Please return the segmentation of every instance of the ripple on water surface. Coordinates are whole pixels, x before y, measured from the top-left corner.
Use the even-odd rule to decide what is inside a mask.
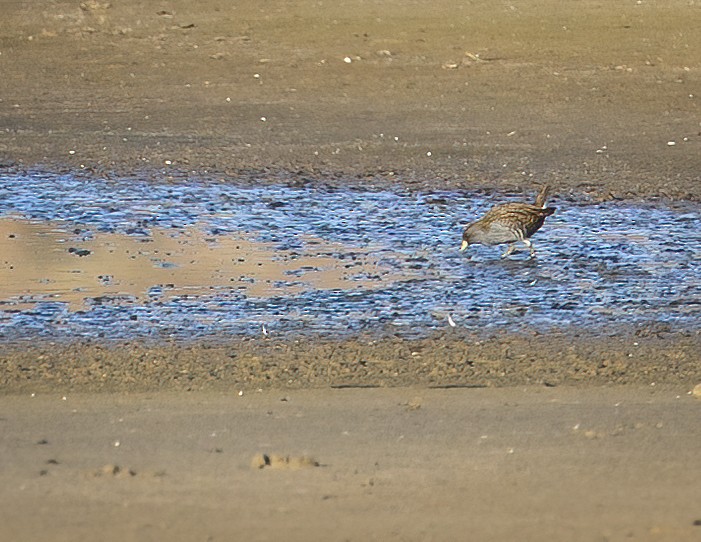
[[[538,258],[528,262],[524,252],[510,260],[500,260],[501,247],[471,247],[466,255],[458,252],[462,227],[498,201],[523,200],[523,196],[447,192],[419,193],[277,186],[241,186],[234,183],[159,184],[76,179],[68,176],[20,175],[0,179],[0,339],[92,337],[123,338],[197,338],[260,334],[263,327],[270,333],[338,334],[365,331],[415,336],[452,325],[469,328],[546,329],[551,326],[604,326],[623,323],[664,322],[692,328],[701,324],[701,216],[698,205],[654,203],[636,206],[615,202],[595,204],[553,198],[558,211],[534,237]]]

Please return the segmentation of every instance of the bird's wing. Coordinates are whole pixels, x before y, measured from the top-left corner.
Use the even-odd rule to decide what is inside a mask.
[[[498,222],[494,222],[490,224],[487,236],[489,243],[494,244],[508,243],[519,239],[519,231],[514,222],[509,221],[507,222],[500,221]]]
[[[511,233],[519,238],[528,237],[538,229],[542,224],[544,218],[548,213],[543,209],[530,204],[518,203],[508,203],[496,207],[491,210],[485,216],[485,220],[489,220],[492,229],[498,226]]]

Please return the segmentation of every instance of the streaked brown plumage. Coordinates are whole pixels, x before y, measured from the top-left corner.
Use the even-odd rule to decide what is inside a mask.
[[[477,243],[491,245],[509,243],[509,247],[502,256],[503,259],[515,250],[516,242],[521,241],[530,249],[530,257],[534,257],[535,249],[529,238],[541,228],[546,217],[554,213],[556,209],[552,207],[545,207],[549,187],[545,184],[536,198],[535,204],[519,203],[509,203],[498,205],[489,210],[483,217],[466,227],[463,233],[463,238],[460,250],[464,252],[470,244]]]

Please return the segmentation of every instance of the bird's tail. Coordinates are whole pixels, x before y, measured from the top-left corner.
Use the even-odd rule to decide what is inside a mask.
[[[550,191],[550,186],[545,183],[541,189],[535,200],[535,205],[538,207],[545,208],[546,201]]]

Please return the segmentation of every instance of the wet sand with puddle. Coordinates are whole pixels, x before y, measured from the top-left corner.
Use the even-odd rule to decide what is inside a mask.
[[[420,199],[423,192],[473,195],[441,228],[427,260],[442,273],[434,288],[451,283],[450,295],[469,300],[470,282],[459,282],[468,267],[449,272],[455,230],[487,204],[503,198],[529,197],[536,183],[549,182],[560,201],[553,225],[536,240],[544,263],[530,267],[520,260],[493,267],[489,251],[476,251],[470,273],[491,295],[505,321],[491,328],[492,304],[458,315],[456,328],[446,324],[447,303],[431,314],[419,289],[379,334],[342,325],[347,315],[332,304],[325,335],[261,333],[261,314],[270,314],[267,279],[291,294],[276,310],[301,315],[317,287],[356,285],[375,296],[386,268],[358,238],[324,239],[330,250],[303,243],[304,250],[242,227],[214,237],[196,227],[158,228],[146,244],[136,233],[87,229],[85,216],[45,217],[2,218],[3,228],[44,239],[34,250],[2,234],[2,262],[12,253],[23,280],[2,266],[2,322],[15,330],[0,342],[0,539],[221,540],[371,540],[696,540],[700,534],[699,402],[690,392],[701,380],[696,277],[698,249],[676,237],[679,224],[697,221],[701,187],[700,86],[701,6],[690,0],[619,2],[537,0],[526,2],[277,2],[166,1],[154,7],[131,1],[41,2],[0,6],[0,169],[5,179],[57,174],[86,181],[83,199],[96,202],[89,182],[221,185],[402,191]],[[262,295],[248,333],[224,325],[238,317],[225,303],[203,317],[184,292],[211,286]],[[628,287],[623,304],[603,297],[604,313],[576,308],[595,299],[602,279]],[[251,460],[262,455],[318,460],[319,467],[250,469]],[[181,318],[172,328],[159,319],[164,312],[138,312],[151,293],[163,296],[162,308]],[[548,304],[547,285],[575,285],[576,302]],[[355,242],[362,274],[349,277],[340,254]],[[184,346],[177,330],[219,331],[217,338]],[[562,320],[564,326],[512,328],[525,315]],[[441,203],[422,203],[419,228],[445,213]],[[66,273],[41,273],[39,250]],[[591,203],[610,218],[598,226],[585,217]],[[188,266],[189,242],[197,242],[202,268]],[[632,214],[642,204],[638,223],[617,220],[618,205]],[[3,212],[17,203],[19,189],[1,193]],[[583,243],[594,240],[599,262],[581,257]],[[406,338],[414,320],[431,330],[426,336]],[[105,293],[123,297],[99,307],[91,302]],[[401,277],[413,247],[399,256]],[[296,251],[305,262],[275,259]],[[100,332],[81,335],[89,319]],[[59,292],[71,309],[50,302]],[[396,331],[402,313],[411,317]]]
[[[352,261],[343,261],[344,247],[333,245],[320,239],[306,239],[304,244],[314,246],[318,252],[314,254],[276,250],[272,245],[246,239],[243,235],[209,236],[198,226],[171,232],[155,230],[129,236],[115,233],[93,233],[78,229],[69,232],[66,225],[33,222],[22,219],[0,219],[0,250],[6,262],[0,268],[0,302],[14,307],[46,301],[54,301],[66,304],[73,310],[85,307],[86,302],[103,299],[117,302],[121,299],[137,302],[153,297],[211,294],[220,289],[235,290],[249,296],[262,297],[289,295],[308,289],[335,289],[351,287],[361,289],[395,279],[388,269],[384,269],[367,254],[353,253]],[[374,282],[355,278],[364,275],[378,277]]]
[[[368,190],[276,185],[250,186],[202,182],[157,185],[137,180],[88,180],[69,175],[0,175],[0,196],[4,213],[2,249],[7,256],[0,267],[6,293],[0,335],[7,342],[40,339],[74,343],[104,335],[103,324],[109,322],[111,340],[133,341],[158,337],[190,343],[198,339],[213,342],[259,336],[264,328],[278,340],[306,337],[350,339],[356,334],[413,339],[446,332],[551,334],[586,329],[591,333],[647,333],[640,326],[673,336],[697,329],[701,283],[701,261],[695,248],[701,241],[701,216],[692,202],[594,202],[554,194],[550,203],[559,208],[534,239],[539,257],[532,259],[522,252],[500,259],[497,247],[476,246],[461,254],[458,248],[466,208],[475,217],[498,201],[523,201],[528,195],[441,191]]]

